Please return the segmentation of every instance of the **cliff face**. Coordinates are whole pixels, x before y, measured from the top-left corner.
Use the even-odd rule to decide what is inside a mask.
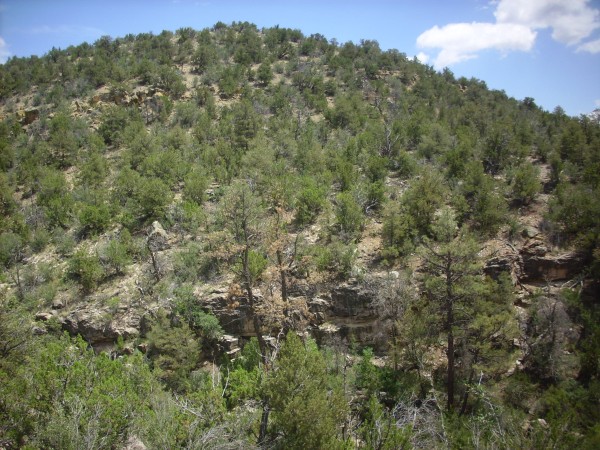
[[[290,287],[288,321],[293,320],[325,346],[352,342],[361,347],[368,346],[383,354],[389,349],[386,323],[389,319],[381,309],[381,292],[373,281],[399,277],[397,271],[371,272],[367,278],[362,277],[340,282],[305,279],[294,279]],[[520,342],[526,342],[531,310],[550,300],[558,301],[561,289],[575,283],[582,283],[585,278],[586,259],[583,253],[575,251],[570,252],[550,251],[550,245],[539,236],[532,238],[526,237],[513,244],[500,240],[489,241],[484,251],[490,254],[484,265],[484,272],[494,279],[502,273],[510,274],[515,292],[515,316],[521,333]],[[66,306],[59,301],[52,305],[53,309],[40,312],[37,317],[38,321],[58,320],[63,329],[74,335],[80,334],[96,349],[110,349],[121,339],[134,342],[144,335],[156,311],[160,308],[172,308],[171,299],[165,298],[161,302],[147,303],[138,292],[139,299],[126,302],[95,301]],[[195,302],[201,308],[215,315],[224,331],[223,348],[234,354],[243,342],[255,335],[252,312],[247,299],[231,279],[225,284],[211,283],[199,285],[194,293]],[[167,248],[167,242],[172,241],[159,224],[149,228],[149,235],[156,237],[158,228],[163,250]],[[272,327],[265,323],[262,329],[265,335],[279,333],[281,324],[276,322]],[[254,300],[259,303],[266,302],[261,289],[255,289]],[[587,283],[583,294],[593,295],[593,283]],[[129,280],[121,286],[133,285],[135,281]],[[376,259],[376,254],[363,256]],[[118,297],[118,292],[113,292],[113,298]]]

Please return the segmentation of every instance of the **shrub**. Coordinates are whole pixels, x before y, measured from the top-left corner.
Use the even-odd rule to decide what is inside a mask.
[[[200,337],[213,341],[217,341],[223,335],[223,331],[217,318],[211,312],[207,312],[202,309],[199,301],[194,295],[192,285],[184,285],[175,290],[175,300],[176,310],[187,322],[191,328],[195,330]]]
[[[87,204],[82,206],[79,212],[78,217],[81,227],[81,233],[84,235],[101,233],[107,229],[111,221],[111,212],[109,206],[104,203],[97,204],[99,205]]]
[[[169,388],[179,392],[185,391],[189,381],[189,375],[199,361],[200,355],[200,346],[197,338],[186,323],[173,324],[164,312],[159,312],[152,325],[152,329],[147,335],[149,343],[148,356],[152,362],[152,366],[157,377],[166,384]]]
[[[89,292],[93,291],[104,277],[104,271],[97,256],[88,254],[85,250],[80,249],[70,258],[67,271],[70,276],[79,282],[84,291]]]
[[[316,182],[311,177],[305,181],[305,186],[300,191],[296,200],[296,222],[300,225],[306,225],[313,222],[324,206],[326,195],[325,188],[317,186]]]
[[[317,247],[312,251],[314,252],[315,264],[318,271],[328,271],[341,278],[347,278],[351,275],[356,255],[356,247],[353,245],[348,245],[338,240],[333,240],[328,246],[322,247]]]
[[[161,219],[165,214],[166,209],[172,198],[172,194],[168,186],[162,180],[155,178],[142,178],[137,188],[135,193],[138,209],[142,217],[151,220]]]
[[[185,200],[194,202],[201,205],[205,199],[205,192],[208,186],[208,180],[205,174],[204,174],[199,170],[193,170],[184,178],[184,183],[183,196]]]
[[[512,197],[519,202],[526,204],[530,203],[541,190],[541,184],[539,179],[540,173],[540,169],[529,162],[524,162],[516,168],[510,171],[508,175],[511,192]]]
[[[338,225],[341,235],[346,242],[356,238],[362,229],[364,221],[364,215],[359,205],[351,194],[346,192],[341,192],[336,198],[336,224]]]
[[[127,245],[123,243],[120,239],[111,239],[103,250],[102,259],[104,264],[116,274],[121,276],[124,272],[126,267],[131,263],[131,259],[128,253]]]

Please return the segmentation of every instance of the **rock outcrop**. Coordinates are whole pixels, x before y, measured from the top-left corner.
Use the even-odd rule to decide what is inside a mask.
[[[585,256],[581,253],[575,251],[563,253],[558,255],[551,255],[546,245],[541,240],[535,240],[523,248],[521,252],[522,262],[522,281],[527,282],[544,282],[566,280],[570,279],[578,275],[583,269],[585,265]]]
[[[41,112],[37,109],[30,110],[21,110],[16,113],[16,117],[19,123],[23,126],[29,125],[39,118]]]
[[[62,328],[67,331],[72,335],[80,334],[91,346],[100,346],[115,343],[120,336],[125,340],[137,337],[140,333],[142,318],[139,312],[130,309],[123,313],[118,312],[114,314],[107,310],[95,309],[79,309],[69,313],[66,317],[61,318]]]
[[[161,251],[169,248],[169,237],[167,233],[163,227],[158,221],[154,221],[148,231],[147,241],[149,248],[153,251]]]

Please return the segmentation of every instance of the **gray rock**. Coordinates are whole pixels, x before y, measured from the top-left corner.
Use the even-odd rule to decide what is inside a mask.
[[[32,333],[37,336],[44,335],[48,333],[48,331],[44,328],[38,327],[36,326],[32,328]]]
[[[522,236],[526,238],[533,238],[539,234],[539,230],[537,228],[530,226],[528,226],[524,228],[522,232]]]
[[[65,306],[64,302],[60,299],[55,299],[52,304],[52,309],[57,310],[64,308]]]
[[[122,450],[147,450],[147,448],[143,442],[136,436],[132,435],[133,436],[130,436]]]
[[[151,249],[151,250],[156,251],[164,250],[169,248],[168,235],[161,224],[157,221],[154,221],[151,226],[148,232],[147,242]]]
[[[52,313],[46,312],[40,312],[35,315],[35,320],[38,321],[47,321],[54,316]]]

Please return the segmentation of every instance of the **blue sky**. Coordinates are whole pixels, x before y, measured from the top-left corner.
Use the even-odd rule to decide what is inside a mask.
[[[280,26],[300,29],[305,34],[320,33],[339,42],[373,39],[378,41],[382,49],[395,48],[411,57],[415,56],[438,69],[448,66],[456,76],[474,77],[485,81],[490,88],[499,89],[516,98],[533,97],[538,105],[550,111],[559,105],[571,116],[586,113],[600,106],[600,0],[396,0],[346,1],[190,0],[0,0],[0,63],[12,56],[42,55],[53,47],[62,48],[85,41],[92,43],[103,35],[118,37],[131,33],[171,31],[188,26],[198,29],[213,26],[216,22],[249,21],[260,27]]]

